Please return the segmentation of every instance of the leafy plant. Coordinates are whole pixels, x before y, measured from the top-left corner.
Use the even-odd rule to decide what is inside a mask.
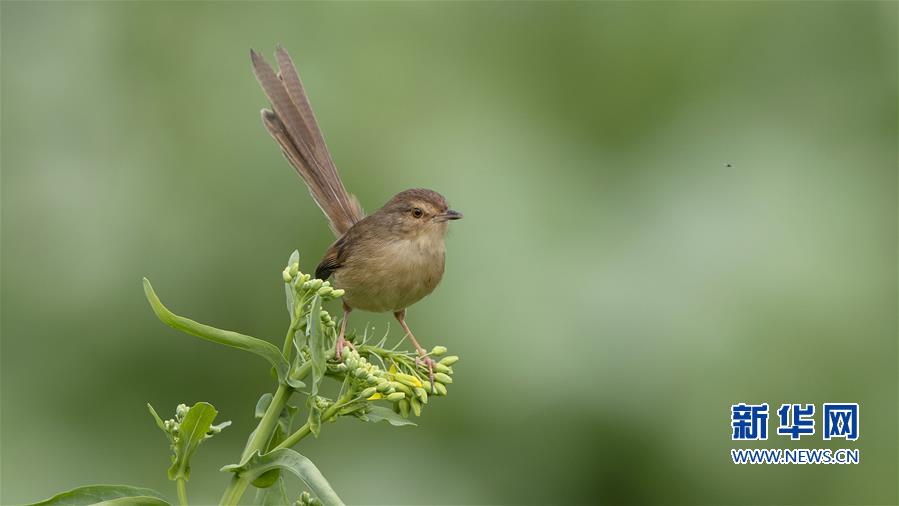
[[[261,395],[254,410],[259,423],[251,433],[237,463],[224,466],[221,471],[232,474],[221,500],[221,505],[236,505],[251,486],[257,490],[254,503],[262,505],[284,505],[292,502],[281,473],[288,472],[300,478],[307,487],[292,501],[295,506],[344,504],[314,463],[292,448],[310,434],[318,438],[325,423],[347,417],[366,422],[385,421],[394,426],[414,425],[409,415],[419,416],[431,398],[447,395],[447,385],[451,383],[456,356],[444,356],[447,348],[437,345],[428,355],[434,357],[443,356],[435,367],[435,383],[429,382],[429,371],[416,354],[400,349],[403,339],[389,348],[386,336],[373,343],[366,332],[360,337],[355,334],[348,335],[348,346],[342,350],[342,360],[335,360],[336,322],[321,304],[341,298],[343,291],[299,271],[299,253],[294,250],[282,274],[290,323],[281,349],[266,341],[246,335],[205,325],[175,314],[163,305],[147,279],[143,280],[146,297],[159,320],[174,328],[209,341],[243,350],[264,358],[270,365],[277,382],[275,391]],[[218,413],[210,403],[198,402],[192,406],[178,405],[173,418],[164,421],[148,403],[151,415],[168,440],[172,451],[169,479],[175,481],[179,505],[188,505],[187,484],[191,474],[190,461],[200,445],[232,423],[213,424]],[[92,485],[62,493],[37,504],[46,506],[102,504],[106,506],[170,505],[163,495],[150,489],[121,485]],[[305,422],[295,430],[293,422],[301,408],[290,403],[293,393],[305,394]],[[333,398],[322,395],[322,384],[327,379],[340,383],[339,393]]]

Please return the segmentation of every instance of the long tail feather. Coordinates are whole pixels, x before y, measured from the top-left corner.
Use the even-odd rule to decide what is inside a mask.
[[[355,197],[347,192],[333,162],[315,118],[294,64],[286,51],[279,46],[276,52],[276,57],[280,70],[278,75],[259,54],[251,49],[251,59],[255,76],[272,105],[272,111],[262,109],[263,125],[280,146],[285,157],[305,182],[313,198],[329,220],[332,231],[339,237],[365,215]]]

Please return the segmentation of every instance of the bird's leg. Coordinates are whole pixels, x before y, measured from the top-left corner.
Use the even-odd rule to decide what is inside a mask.
[[[345,338],[347,322],[352,309],[344,301],[343,305],[344,313],[335,347],[335,356],[338,361],[342,361],[342,348],[349,343]],[[352,347],[351,343],[348,344]]]
[[[434,390],[434,385],[435,381],[434,374],[434,362],[431,358],[427,356],[427,352],[417,341],[405,321],[405,309],[394,312],[394,315],[402,327],[416,349],[419,355],[416,359],[416,364],[423,362],[428,368],[432,391]]]

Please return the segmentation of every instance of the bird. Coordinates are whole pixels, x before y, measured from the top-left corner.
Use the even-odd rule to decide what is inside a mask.
[[[263,126],[279,146],[284,156],[305,183],[313,199],[325,215],[336,238],[324,254],[315,271],[315,277],[324,280],[333,277],[332,285],[343,290],[343,316],[335,346],[335,358],[340,361],[345,345],[353,346],[346,339],[346,328],[351,312],[355,309],[378,313],[392,312],[418,353],[417,362],[425,364],[434,385],[434,362],[416,338],[406,322],[407,309],[433,291],[441,281],[445,266],[445,238],[449,222],[462,219],[462,213],[449,208],[446,198],[434,190],[417,188],[401,191],[375,212],[366,215],[355,196],[346,190],[327,147],[294,63],[287,51],[279,44],[275,51],[278,73],[252,48],[250,53],[253,72],[271,105],[271,109],[261,109]]]

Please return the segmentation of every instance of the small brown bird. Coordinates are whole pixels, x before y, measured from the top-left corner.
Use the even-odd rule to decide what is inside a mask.
[[[430,371],[432,386],[434,364],[405,322],[406,309],[433,291],[442,278],[445,259],[444,241],[448,221],[462,218],[462,214],[449,208],[443,196],[433,190],[413,189],[400,192],[373,214],[366,216],[356,198],[345,189],[327,148],[293,62],[285,50],[278,45],[275,56],[280,70],[277,74],[261,56],[251,49],[251,60],[255,75],[272,105],[272,110],[261,110],[264,126],[280,146],[284,155],[305,182],[313,198],[329,220],[331,229],[338,238],[328,249],[315,271],[316,277],[324,280],[333,275],[335,286],[344,290],[344,314],[335,348],[338,360],[344,345],[347,320],[353,308],[374,312],[392,311]]]

